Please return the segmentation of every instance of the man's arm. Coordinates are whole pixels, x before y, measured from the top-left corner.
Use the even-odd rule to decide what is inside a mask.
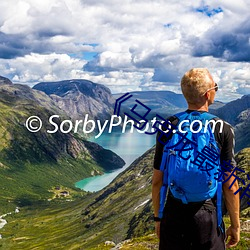
[[[154,215],[156,217],[158,217],[158,215],[160,204],[160,190],[162,185],[163,173],[162,171],[155,169],[154,170],[152,180],[152,199],[153,203]],[[160,235],[160,222],[155,222],[155,230],[158,237],[159,239]]]
[[[231,225],[227,230],[226,233],[226,241],[229,237],[229,240],[226,246],[228,248],[236,246],[240,239],[240,219],[239,221],[240,209],[239,194],[238,192],[235,196],[234,193],[239,189],[237,179],[234,183],[230,189],[229,188],[229,187],[232,183],[234,180],[234,178],[230,178],[228,181],[223,184],[223,190],[225,203],[230,217]],[[230,172],[226,172],[227,175],[230,176]]]
[[[234,176],[233,176],[223,184],[223,191],[225,203],[230,217],[231,225],[226,231],[226,240],[229,239],[228,243],[226,245],[227,249],[231,247],[236,246],[240,239],[240,221],[239,217],[240,213],[240,208],[239,193],[235,195],[234,194],[238,189],[238,183]],[[223,143],[221,151],[221,162],[225,161],[230,162],[231,166],[236,167],[236,163],[234,157],[234,152],[235,140],[233,128],[228,123],[224,123],[223,134]],[[230,176],[231,172],[226,172],[227,176]],[[235,179],[235,182],[229,190],[229,188]]]

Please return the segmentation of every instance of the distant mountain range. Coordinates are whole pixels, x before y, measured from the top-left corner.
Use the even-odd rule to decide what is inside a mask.
[[[239,122],[239,117],[240,113],[250,108],[250,94],[242,96],[240,99],[239,99],[232,101],[221,107],[215,111],[213,113],[217,115],[234,126],[238,124]]]
[[[181,112],[187,109],[187,105],[183,95],[174,93],[170,91],[143,91],[141,92],[130,92],[133,96],[121,105],[121,113],[125,111],[129,113],[129,109],[130,109],[136,104],[137,104],[136,112],[142,115],[148,110],[141,105],[137,103],[136,103],[136,99],[152,110],[150,112],[146,118],[150,119],[156,116],[156,114],[160,115],[165,118],[176,113]],[[250,147],[250,139],[250,121],[249,117],[250,103],[250,95],[246,95],[241,98],[233,101],[226,104],[218,101],[216,101],[209,107],[209,111],[234,126],[235,130],[236,142],[236,146],[235,148],[236,152],[246,147]],[[116,94],[114,96],[116,100],[124,94]],[[130,114],[134,117],[136,115]]]
[[[186,102],[183,96],[184,95],[173,93],[175,92],[167,91],[141,91],[139,92],[131,92],[129,93],[133,95],[133,97],[124,102],[124,106],[129,107],[134,106],[132,105],[136,104],[135,100],[137,99],[152,110],[153,114],[151,114],[151,116],[157,114],[155,113],[162,115],[166,116],[166,115],[177,112],[181,109],[185,109],[187,106]],[[144,113],[145,108],[141,107],[138,104],[138,108],[135,110],[138,110],[138,113]],[[118,99],[119,97],[123,95],[124,94],[114,94],[115,99]]]
[[[181,112],[187,109],[187,104],[185,99],[182,94],[177,94],[173,92],[169,91],[140,91],[136,92],[130,92],[133,96],[120,106],[123,107],[122,112],[127,111],[127,109],[132,108],[136,103],[136,99],[138,100],[151,109],[151,110],[148,116],[150,119],[156,116],[156,114],[160,115],[166,118],[167,117],[176,113]],[[211,111],[223,107],[225,104],[216,100],[215,103],[209,107]],[[136,111],[140,114],[145,114],[146,108],[138,104]],[[123,93],[121,94],[113,94],[113,98],[117,99],[125,94]]]

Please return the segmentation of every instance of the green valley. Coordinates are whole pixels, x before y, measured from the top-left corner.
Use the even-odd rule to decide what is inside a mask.
[[[137,249],[135,250],[157,249],[157,240],[155,235],[151,235],[154,231],[154,225],[152,218],[151,186],[152,164],[154,147],[132,163],[126,171],[122,173],[109,185],[101,191],[94,193],[84,194],[73,201],[67,201],[64,199],[58,199],[38,205],[28,206],[21,209],[20,213],[7,216],[8,223],[0,232],[3,237],[1,242],[3,249],[28,249],[89,249],[93,250],[102,249],[110,249],[113,247],[105,245],[105,241],[111,241],[121,247],[116,249]],[[236,249],[246,249],[250,236],[250,208],[241,211],[241,220],[242,224],[241,241]],[[240,151],[236,157],[239,167],[242,167],[248,174],[250,171],[250,148]],[[226,224],[229,224],[229,218],[225,217]]]
[[[81,135],[66,134],[59,132],[53,134],[49,134],[45,131],[52,126],[46,122],[52,114],[58,114],[63,118],[68,118],[64,112],[57,108],[49,96],[39,91],[33,90],[27,86],[10,84],[0,84],[0,181],[1,185],[0,208],[1,214],[11,211],[17,206],[32,205],[39,203],[52,197],[54,195],[49,190],[54,186],[64,186],[75,190],[76,193],[80,191],[73,186],[75,182],[92,175],[100,174],[112,168],[118,168],[123,166],[124,162],[120,157],[96,144],[89,142]],[[31,133],[25,126],[25,122],[28,117],[34,115],[39,116],[43,123],[43,127],[38,133]],[[62,121],[58,120],[58,124]]]

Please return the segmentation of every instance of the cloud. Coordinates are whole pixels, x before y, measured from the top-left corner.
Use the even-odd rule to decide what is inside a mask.
[[[105,0],[101,1],[91,0],[42,0],[11,0],[0,2],[0,43],[1,73],[17,82],[33,84],[34,82],[48,79],[59,80],[73,78],[84,78],[107,85],[113,92],[125,92],[131,90],[151,90],[156,89],[180,91],[179,86],[180,79],[187,70],[193,67],[207,67],[219,81],[221,90],[226,91],[233,98],[249,91],[249,78],[246,73],[249,68],[250,48],[249,36],[250,32],[250,16],[249,12],[250,4],[248,0],[228,1],[217,0],[181,1],[147,0],[129,1]],[[225,96],[218,93],[219,98]]]
[[[193,55],[198,57],[211,55],[215,57],[223,59],[227,61],[246,62],[250,62],[250,39],[249,41],[250,33],[250,18],[238,24],[238,27],[227,31],[223,31],[221,27],[217,27],[211,31],[209,31],[202,37],[196,41],[196,45],[193,51]]]
[[[58,54],[54,53],[47,55],[43,55],[32,53],[23,57],[20,57],[6,61],[7,60],[0,59],[0,62],[2,66],[1,72],[6,75],[10,75],[14,83],[22,83],[27,84],[31,86],[38,82],[45,81],[56,81],[64,79],[74,78],[76,69],[80,70],[86,61],[78,59],[72,58],[66,54]]]

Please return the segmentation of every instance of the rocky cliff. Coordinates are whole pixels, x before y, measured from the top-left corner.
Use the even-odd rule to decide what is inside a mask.
[[[86,80],[75,79],[73,80],[68,80],[57,82],[45,82],[39,83],[32,88],[44,92],[52,98],[59,108],[66,112],[68,116],[74,119],[79,119],[83,118],[87,113],[90,118],[95,119],[103,120],[108,119],[113,112],[113,106],[115,101],[111,94],[109,89],[103,85],[94,83]]]
[[[246,110],[250,108],[250,93],[249,95],[245,95],[241,98],[230,102],[213,112],[221,118],[228,122],[234,126],[238,123],[238,117],[242,111]]]
[[[228,103],[221,107],[217,109],[212,109],[211,112],[224,120],[229,123],[234,127],[235,137],[236,142],[235,147],[235,152],[237,152],[244,148],[249,147],[250,145],[250,121],[249,117],[250,103],[250,95],[246,95],[241,98]]]

